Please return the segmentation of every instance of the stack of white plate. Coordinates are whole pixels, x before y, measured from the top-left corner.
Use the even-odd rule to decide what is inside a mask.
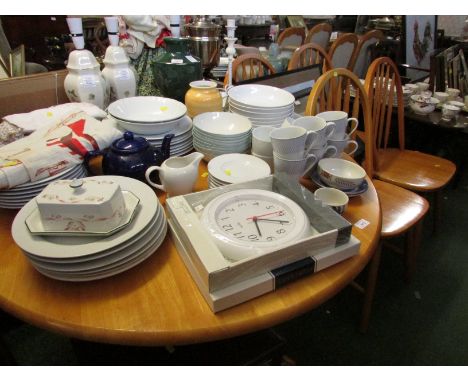
[[[253,180],[269,176],[271,173],[269,165],[263,160],[251,155],[245,154],[226,154],[218,156],[210,161],[208,164],[208,171],[209,175],[208,180],[209,188],[214,188],[231,184],[239,183]]]
[[[233,113],[223,112],[208,112],[196,116],[193,121],[193,145],[195,149],[205,155],[204,159],[207,161],[217,156],[229,153],[244,153],[250,151],[251,143],[251,135],[252,125],[248,118]]]
[[[80,164],[65,170],[55,175],[33,182],[24,183],[13,188],[5,190],[0,190],[0,208],[15,209],[19,209],[36,196],[51,182],[62,179],[67,179],[82,178],[87,176],[86,168]]]
[[[159,135],[164,133],[168,133],[177,126],[182,118],[186,115],[187,109],[183,103],[169,98],[148,96],[140,96],[136,97],[131,97],[117,100],[109,105],[108,110],[109,115],[115,120],[120,128],[137,134],[148,135]]]
[[[192,126],[192,122],[191,117],[185,116],[179,120],[179,122],[168,131],[160,134],[149,135],[141,134],[133,134],[136,136],[142,137],[148,140],[151,145],[157,148],[161,148],[164,137],[168,134],[175,134],[171,141],[170,150],[170,156],[181,156],[190,153],[193,149]]]
[[[26,223],[26,219],[37,212],[37,205],[35,200],[31,200],[18,213],[12,225],[12,233],[14,241],[22,250],[32,264],[40,273],[55,279],[67,281],[89,281],[109,277],[132,268],[152,255],[162,243],[166,235],[167,225],[164,212],[152,189],[142,182],[131,178],[116,176],[106,176],[105,179],[111,179],[119,184],[123,191],[128,191],[139,199],[132,221],[122,229],[110,236],[50,236],[32,235]]]
[[[233,113],[239,114],[248,118],[251,122],[253,128],[260,126],[267,126],[280,127],[284,120],[292,115],[294,111],[294,107],[295,97],[290,93],[282,89],[265,85],[248,84],[232,87],[228,92],[228,96],[229,110]]]

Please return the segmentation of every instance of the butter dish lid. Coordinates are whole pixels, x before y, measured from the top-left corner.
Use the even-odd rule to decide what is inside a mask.
[[[83,179],[63,180],[56,181],[48,185],[36,198],[37,205],[47,205],[80,206],[87,205],[95,206],[103,204],[112,200],[117,194],[121,193],[119,184],[111,180],[87,178]]]

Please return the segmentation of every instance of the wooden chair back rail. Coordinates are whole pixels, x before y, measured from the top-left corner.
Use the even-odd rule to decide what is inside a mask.
[[[345,67],[351,70],[353,69],[352,65],[354,65],[355,59],[357,53],[358,39],[357,35],[353,33],[345,33],[337,38],[332,45],[329,51],[329,56],[331,60],[334,67],[336,67],[334,58],[336,54],[340,52],[340,48],[344,45],[350,43],[353,47],[348,59]]]
[[[342,110],[349,114],[349,110],[352,110],[351,116],[358,118],[361,111],[362,117],[366,133],[364,137],[365,148],[365,159],[364,168],[371,179],[373,175],[375,153],[374,142],[370,104],[366,91],[356,75],[347,69],[343,68],[335,68],[324,73],[317,81],[312,89],[308,99],[304,115],[315,115],[319,112],[330,110]],[[351,88],[354,88],[354,97],[351,96]]]
[[[303,45],[305,38],[305,32],[304,28],[300,27],[291,27],[287,28],[279,34],[277,42],[280,47],[284,41],[289,37],[294,36],[292,35],[297,35],[301,37],[301,41],[299,45]]]
[[[393,103],[396,90],[398,135],[399,148],[404,151],[405,145],[404,122],[403,98],[401,82],[396,64],[389,58],[381,58],[373,62],[369,68],[365,81],[365,86],[370,99],[373,101],[372,110],[374,126],[376,130],[376,149],[387,149],[391,128],[392,127]]]
[[[295,50],[289,62],[288,66],[288,70],[292,70],[310,65],[323,63],[323,67],[322,71],[323,73],[332,68],[332,66],[330,58],[324,49],[320,46],[314,43],[309,43],[303,45]]]
[[[240,55],[233,61],[232,65],[232,69],[233,83],[244,80],[261,77],[270,74],[275,74],[276,72],[274,68],[268,60],[259,54],[251,53],[248,54]],[[224,79],[224,85],[228,85],[228,72]]]

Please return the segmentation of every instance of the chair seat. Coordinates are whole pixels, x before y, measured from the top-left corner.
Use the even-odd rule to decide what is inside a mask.
[[[391,237],[396,236],[405,232],[423,218],[429,208],[429,204],[426,199],[409,190],[373,178],[373,183],[377,191],[381,205],[382,215],[382,228],[381,233],[383,237]]]
[[[379,164],[378,169],[375,173],[375,177],[381,180],[418,192],[430,192],[435,191],[445,186],[455,174],[456,168],[454,163],[446,159],[436,156],[416,151],[393,149],[386,149],[378,152],[378,156]]]

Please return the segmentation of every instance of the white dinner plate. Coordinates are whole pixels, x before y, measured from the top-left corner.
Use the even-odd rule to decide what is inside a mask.
[[[27,203],[18,213],[13,221],[12,230],[12,235],[14,240],[18,246],[27,252],[40,257],[59,258],[71,258],[89,255],[108,250],[125,242],[146,227],[149,222],[154,216],[160,204],[154,192],[149,186],[142,182],[131,178],[119,176],[97,176],[96,179],[102,178],[111,179],[120,185],[122,190],[131,190],[140,200],[140,206],[139,211],[132,222],[126,227],[114,235],[106,237],[67,237],[39,236],[31,235],[25,224],[25,220],[35,208],[35,201],[33,200]]]
[[[251,155],[245,154],[232,153],[218,156],[210,161],[208,164],[208,171],[218,180],[228,183],[239,183],[269,176],[271,172],[269,165],[261,159]]]
[[[108,110],[110,115],[121,120],[131,122],[163,122],[177,119],[185,115],[187,111],[186,105],[174,99],[154,96],[137,96],[117,100],[109,105]]]
[[[162,141],[167,134],[175,134],[173,139],[183,135],[189,132],[192,128],[192,120],[189,116],[185,116],[181,118],[179,123],[169,131],[164,133],[151,135],[149,134],[134,134],[135,137],[142,137],[149,140],[161,140]]]

